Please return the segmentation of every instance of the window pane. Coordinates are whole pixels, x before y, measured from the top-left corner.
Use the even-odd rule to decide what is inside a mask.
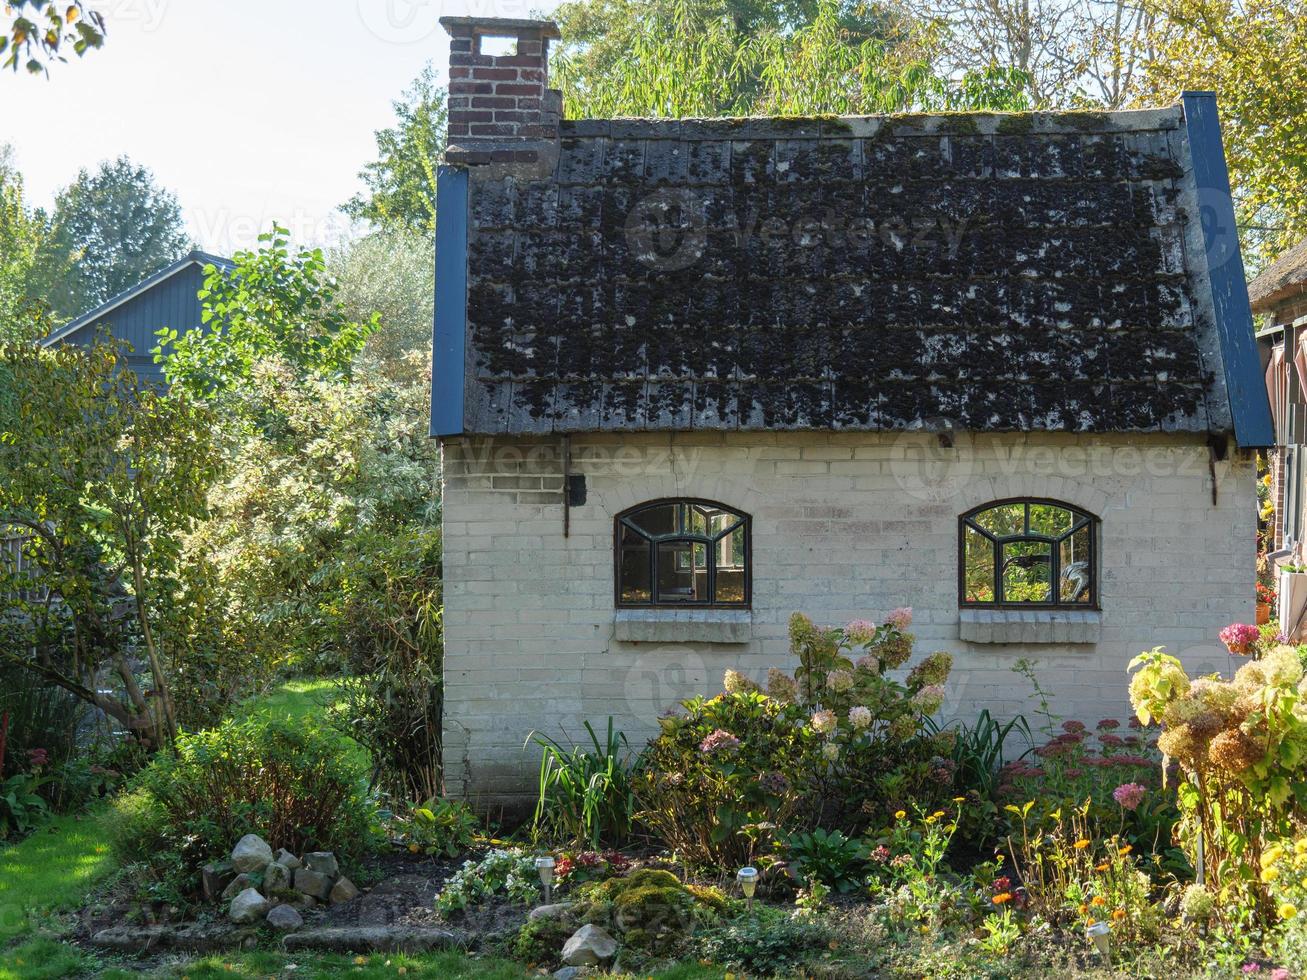
[[[1051,547],[1047,542],[1027,541],[1009,542],[1001,546],[1004,602],[1051,602],[1050,578],[1051,574]]]
[[[619,571],[619,586],[622,603],[649,603],[652,599],[649,562],[650,548],[649,542],[630,529],[623,526],[621,539]]]
[[[1030,532],[1045,535],[1052,537],[1058,537],[1069,530],[1074,522],[1074,515],[1070,510],[1052,505],[1044,504],[1030,504]]]
[[[707,546],[701,542],[670,541],[658,544],[657,567],[659,599],[663,601],[705,601],[707,597]]]
[[[1090,585],[1091,572],[1090,537],[1090,527],[1086,525],[1060,543],[1060,566],[1059,601],[1070,603],[1089,603],[1092,599]]]
[[[715,602],[741,603],[745,602],[745,534],[743,524],[715,544],[717,561]]]
[[[965,596],[967,602],[995,602],[994,587],[994,557],[993,544],[979,532],[970,527],[966,527],[964,533],[965,563]]]
[[[1001,505],[979,513],[972,518],[977,525],[997,536],[1003,536],[1021,534],[1025,532],[1025,505],[1018,503]]]
[[[676,514],[677,505],[671,504],[665,504],[646,509],[628,518],[631,522],[652,536],[677,533]]]

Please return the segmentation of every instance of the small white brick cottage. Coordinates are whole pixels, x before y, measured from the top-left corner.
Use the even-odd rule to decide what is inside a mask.
[[[533,731],[578,738],[611,716],[638,748],[679,698],[718,692],[727,667],[761,678],[769,666],[789,663],[786,622],[796,609],[831,624],[912,605],[918,648],[955,654],[945,712],[967,720],[982,706],[1003,717],[1031,710],[1029,685],[1011,669],[1029,657],[1062,715],[1089,720],[1126,713],[1126,662],[1139,651],[1162,643],[1195,668],[1228,666],[1215,632],[1254,611],[1255,449],[1272,442],[1212,94],[1188,93],[1178,105],[1148,111],[817,118],[560,120],[558,94],[546,87],[551,22],[445,18],[451,36],[450,147],[439,178],[432,432],[442,441],[445,596],[444,750],[447,791],[486,803],[531,800],[539,753],[523,746]],[[482,37],[516,37],[514,54],[482,54]]]

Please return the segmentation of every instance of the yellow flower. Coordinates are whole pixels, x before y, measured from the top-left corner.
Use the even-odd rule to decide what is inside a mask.
[[[953,802],[958,803],[965,802],[965,796],[958,796],[953,798]],[[1307,844],[1307,841],[1302,842]]]
[[[1126,917],[1126,913],[1123,908],[1119,908],[1113,911],[1112,916],[1115,921],[1123,921]]]
[[[365,965],[367,962],[367,958],[363,956],[356,956],[353,960],[354,965]]]
[[[1131,853],[1133,849],[1131,845],[1127,845],[1118,849],[1118,854],[1121,856],[1125,856]]]
[[[1090,904],[1095,907],[1101,907],[1106,905],[1107,903],[1106,899],[1102,896],[1094,896],[1091,900]]]
[[[1087,915],[1089,908],[1087,904],[1081,903],[1078,908],[1079,915]]]
[[[1090,846],[1091,841],[1087,839],[1076,840],[1073,846],[1078,850],[1082,850]]]
[[[1261,874],[1261,880],[1265,883],[1272,883],[1278,879],[1279,875],[1279,870],[1273,866],[1264,869]]]
[[[1279,906],[1278,912],[1281,918],[1286,920],[1294,918],[1297,913],[1296,907],[1290,903],[1285,903]]]
[[[940,818],[944,816],[944,811],[940,810],[932,814],[932,817],[936,819]]]
[[[1095,924],[1096,920],[1091,917],[1086,920],[1086,926],[1092,926]]]
[[[1307,838],[1303,838],[1296,841],[1294,845],[1294,850],[1297,855],[1307,854]]]
[[[895,820],[903,820],[906,816],[906,812],[903,810],[898,810],[895,814]]]
[[[1283,855],[1283,848],[1277,844],[1269,848],[1262,854],[1260,863],[1263,868],[1269,867],[1277,862]]]

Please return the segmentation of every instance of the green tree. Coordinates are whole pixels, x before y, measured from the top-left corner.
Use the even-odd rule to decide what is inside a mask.
[[[435,206],[436,169],[444,150],[447,128],[446,91],[436,86],[434,70],[429,63],[399,100],[392,103],[397,122],[394,126],[376,131],[377,159],[365,165],[359,176],[367,188],[366,194],[358,194],[341,208],[351,218],[368,221],[380,227],[398,227],[414,231],[432,232],[435,225]]]
[[[217,472],[209,410],[183,396],[165,398],[129,371],[122,349],[103,336],[90,348],[66,344],[46,349],[37,342],[50,326],[39,310],[27,319],[27,336],[0,343],[0,515],[0,527],[20,532],[30,565],[24,570],[0,562],[0,594],[8,597],[9,614],[0,623],[0,663],[22,668],[98,707],[155,749],[175,737],[177,728],[170,679],[180,644],[161,622],[176,622],[182,538],[204,513],[207,488]],[[130,666],[133,655],[145,658],[148,687]]]
[[[4,32],[0,34],[0,67],[16,69],[21,65],[33,74],[48,73],[48,64],[53,61],[65,61],[64,52],[70,50],[80,57],[89,49],[102,47],[106,25],[101,14],[85,7],[81,0],[64,0],[58,3],[47,0],[7,0],[3,12],[9,22]]]
[[[152,172],[124,157],[101,164],[94,173],[82,169],[73,183],[57,195],[49,235],[40,254],[34,291],[49,302],[58,319],[70,319],[98,305],[181,257],[190,247],[176,196],[156,185]]]
[[[274,224],[272,230],[259,236],[260,250],[239,252],[233,257],[234,267],[229,272],[209,265],[201,292],[202,320],[209,328],[208,332],[192,331],[180,337],[174,328],[159,331],[160,343],[154,350],[155,361],[162,363],[169,385],[194,397],[211,399],[239,390],[250,382],[255,366],[263,359],[277,358],[298,380],[312,375],[338,381],[350,378],[353,360],[379,322],[375,312],[364,322],[353,321],[336,300],[337,284],[329,274],[321,249],[301,249],[292,256],[286,229]]]
[[[672,117],[860,113],[939,109],[1025,109],[1024,75],[1011,70],[985,69],[953,79],[940,76],[932,66],[939,40],[928,33],[897,35],[892,39],[852,33],[844,24],[845,9],[835,0],[818,0],[810,21],[794,29],[742,32],[730,15],[703,16],[703,11],[686,0],[674,0],[670,10],[642,14],[629,28],[626,57],[597,72],[586,51],[565,52],[555,59],[554,73],[563,91],[567,114],[574,117],[640,115]]]
[[[25,306],[33,297],[31,293],[32,275],[39,249],[46,233],[44,217],[29,207],[25,199],[23,178],[13,164],[12,149],[7,145],[0,145],[0,339],[16,339],[19,333]]]
[[[1186,89],[1216,90],[1238,219],[1246,250],[1257,263],[1307,235],[1307,0],[1149,0],[1149,6],[1159,20],[1155,56],[1147,66],[1141,103],[1169,101]]]

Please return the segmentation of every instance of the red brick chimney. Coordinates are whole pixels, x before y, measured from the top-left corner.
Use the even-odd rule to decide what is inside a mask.
[[[527,141],[556,141],[561,113],[561,93],[547,87],[548,42],[561,36],[553,21],[470,17],[444,17],[439,21],[451,36],[448,96],[448,127],[451,161],[467,163],[535,159],[523,144]],[[484,38],[516,39],[516,50],[509,54],[493,55],[481,52]]]

